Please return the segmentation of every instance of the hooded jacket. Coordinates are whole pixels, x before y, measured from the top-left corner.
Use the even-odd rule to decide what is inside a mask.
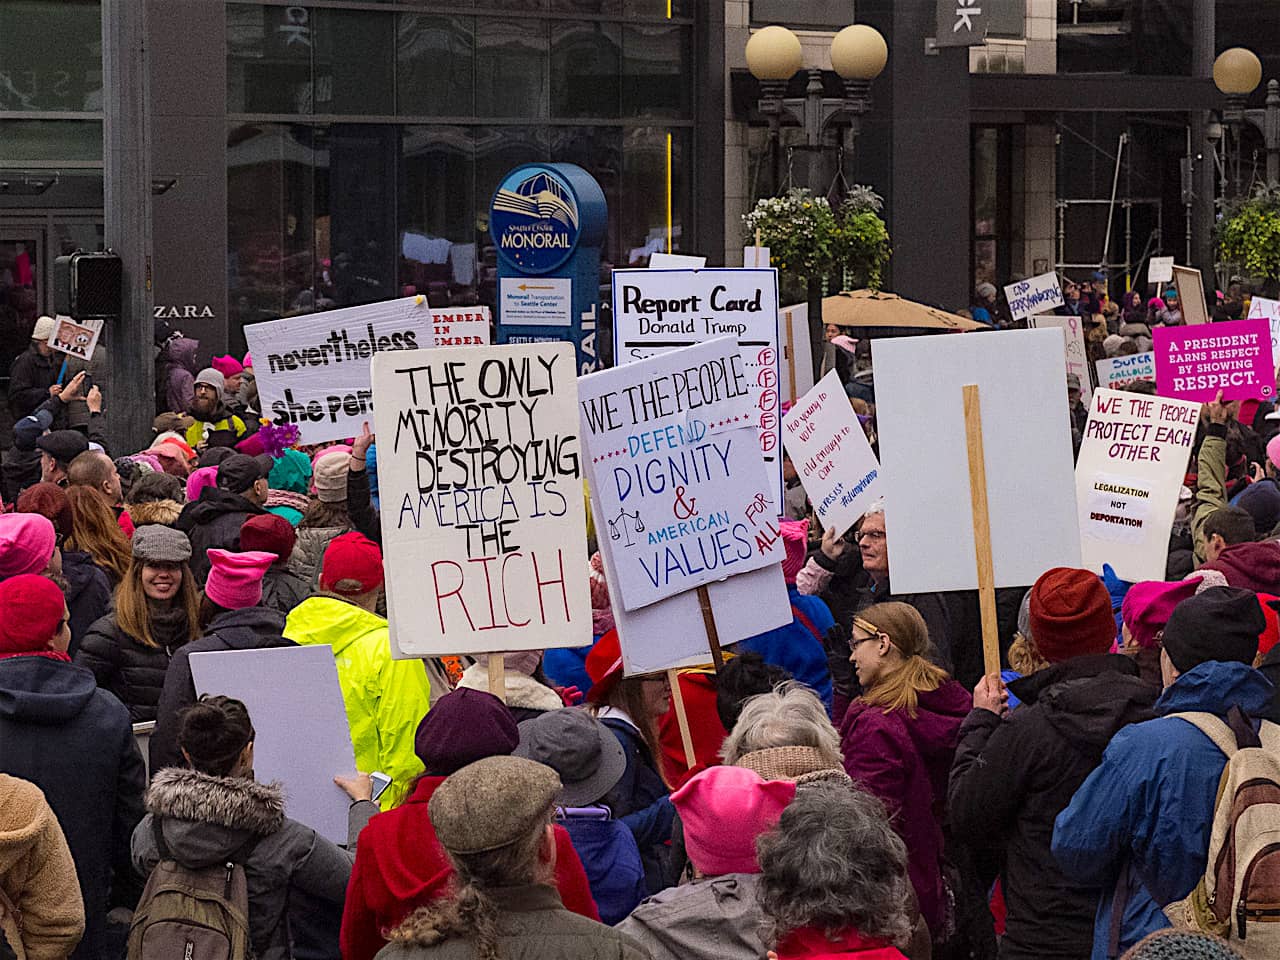
[[[1126,893],[1119,945],[1121,952],[1151,932],[1169,925],[1160,908],[1187,895],[1204,872],[1217,789],[1227,759],[1211,740],[1191,724],[1170,714],[1201,710],[1222,717],[1235,705],[1253,718],[1264,716],[1273,695],[1272,685],[1261,673],[1241,663],[1206,661],[1183,674],[1161,694],[1155,705],[1156,719],[1122,728],[1112,739],[1099,766],[1090,774],[1055,821],[1052,851],[1064,873],[1101,889],[1094,927],[1092,958],[1107,960],[1113,898],[1119,885]]]
[[[247,436],[248,430],[242,418],[237,415],[223,402],[219,402],[217,408],[208,417],[198,416],[193,407],[189,407],[184,410],[196,420],[184,433],[184,439],[194,450],[204,444],[209,433],[228,431],[233,433],[237,441]]]
[[[505,675],[505,702],[518,723],[535,718],[544,713],[559,710],[565,705],[556,692],[532,676],[508,669]],[[465,668],[456,688],[467,688],[485,692],[489,690],[487,668],[476,662]]]
[[[91,672],[69,663],[37,656],[0,659],[0,771],[35,783],[42,790],[61,825],[74,860],[85,911],[85,937],[71,955],[76,960],[109,960],[113,946],[106,934],[106,915],[113,905],[132,907],[141,888],[129,862],[129,838],[143,813],[144,767],[126,710],[114,696],[98,688]]]
[[[56,817],[38,787],[24,780],[0,774],[0,888],[22,917],[19,932],[27,960],[63,960],[81,940],[85,927],[84,908],[70,851]],[[0,937],[7,922],[0,918]]]
[[[640,904],[631,915],[616,925],[616,929],[633,937],[650,952],[654,960],[759,960],[768,951],[760,936],[763,915],[758,900],[759,874],[731,874],[702,879],[664,890]]]
[[[66,582],[65,593],[68,608],[71,637],[68,653],[75,657],[84,638],[95,622],[110,612],[113,599],[111,582],[106,573],[94,563],[88,553],[80,551],[64,551],[62,555],[63,578]]]
[[[160,355],[160,374],[157,378],[157,413],[170,412],[180,413],[188,410],[194,400],[194,378],[196,371],[196,354],[199,347],[199,340],[185,337],[175,337],[167,342]]]
[[[676,809],[670,802],[668,788],[644,739],[637,728],[623,712],[607,706],[599,715],[601,722],[608,727],[623,747],[627,763],[622,778],[600,801],[633,833],[644,866],[646,891],[652,895],[674,883],[676,879],[670,876],[669,849]]]
[[[284,615],[260,606],[222,612],[212,620],[203,636],[177,649],[162,680],[155,716],[156,724],[149,741],[149,763],[153,776],[162,768],[186,765],[177,743],[179,716],[184,709],[197,701],[190,666],[190,654],[197,653],[269,648],[294,645],[283,637]]]
[[[1201,570],[1217,570],[1223,574],[1229,585],[1271,595],[1280,595],[1280,542],[1269,540],[1257,542],[1248,542],[1229,545],[1222,550],[1217,559],[1203,564]]]
[[[187,503],[173,526],[188,535],[192,549],[189,566],[202,587],[208,576],[211,567],[206,551],[211,548],[240,551],[240,529],[247,516],[264,514],[264,510],[241,495],[214,486],[204,488],[196,501]]]
[[[352,855],[317,834],[314,830],[284,816],[284,791],[276,784],[262,784],[246,778],[216,777],[193,770],[176,768],[159,771],[147,795],[147,814],[132,835],[132,858],[136,869],[146,877],[161,859],[154,839],[153,819],[159,818],[161,832],[172,859],[189,869],[199,869],[224,861],[256,837],[257,841],[243,861],[248,891],[250,937],[257,960],[287,960],[291,955],[286,915],[291,891],[297,891],[335,907],[342,902],[351,870]],[[359,832],[377,808],[369,801],[353,803],[349,809],[348,844],[354,846]]]
[[[921,912],[934,936],[941,933],[945,917],[945,893],[942,876],[943,842],[942,824],[944,817],[948,776],[955,753],[961,724],[972,708],[972,697],[957,681],[947,680],[937,690],[919,693],[917,715],[913,718],[905,709],[889,710],[859,698],[851,703],[841,726],[841,747],[849,777],[886,803],[895,830],[905,843],[908,854],[908,872],[919,901]]]
[[[49,399],[49,388],[56,382],[62,359],[53,355],[47,357],[40,354],[33,341],[26,349],[14,359],[9,371],[8,398],[9,410],[15,422],[31,414],[42,404]]]
[[[416,788],[400,807],[374,817],[360,835],[342,917],[341,946],[343,960],[371,960],[387,943],[381,931],[394,929],[414,910],[447,895],[456,872],[436,836],[428,811],[429,800],[446,777],[427,775],[419,779]],[[582,864],[564,827],[556,826],[556,884],[566,909],[593,920],[599,919]]]
[[[92,671],[99,686],[115,695],[128,708],[132,724],[156,720],[157,708],[173,654],[190,638],[185,619],[172,625],[168,633],[154,628],[154,639],[162,646],[150,647],[125,633],[116,622],[115,614],[111,613],[95,621],[86,633],[74,659],[76,663]]]
[[[311,594],[311,585],[304,579],[296,574],[286,562],[276,562],[270,566],[263,577],[261,606],[277,611],[284,617]]]
[[[413,748],[417,726],[430,708],[430,685],[424,665],[420,660],[392,660],[387,620],[333,595],[316,595],[304,601],[288,615],[283,636],[300,645],[328,644],[332,647],[347,714],[358,770],[381,770],[393,779],[381,798],[382,809],[388,810],[402,800],[412,779],[424,769]]]
[[[990,848],[999,860],[1007,909],[1006,934],[1001,947],[1001,960],[1044,958],[1076,959],[1089,954],[1099,890],[1064,873],[1051,853],[1054,820],[1097,764],[1113,735],[1126,725],[1151,719],[1158,688],[1139,680],[1137,664],[1125,656],[1079,656],[1010,683],[1009,689],[1023,704],[1005,719],[985,709],[974,709],[965,720],[950,777],[948,811],[952,829],[974,850]]]

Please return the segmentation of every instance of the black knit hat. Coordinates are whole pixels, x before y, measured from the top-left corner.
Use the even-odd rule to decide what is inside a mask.
[[[1256,593],[1245,589],[1232,587],[1212,587],[1179,603],[1170,615],[1161,642],[1173,665],[1182,674],[1205,662],[1212,661],[1237,662],[1251,665],[1257,653],[1259,637],[1267,626]]]

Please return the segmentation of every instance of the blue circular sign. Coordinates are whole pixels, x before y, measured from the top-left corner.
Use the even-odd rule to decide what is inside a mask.
[[[547,273],[559,267],[572,255],[581,234],[580,212],[574,192],[567,181],[555,171],[545,166],[529,165],[511,171],[497,189],[490,208],[490,231],[500,256],[522,272],[533,274]]]

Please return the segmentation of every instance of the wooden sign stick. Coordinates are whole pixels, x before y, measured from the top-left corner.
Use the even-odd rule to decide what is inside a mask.
[[[488,660],[488,682],[489,692],[506,703],[505,665],[505,660],[501,654],[490,654]]]
[[[723,654],[719,642],[718,634],[707,586],[703,585],[696,588],[697,594],[711,652],[713,665],[717,675],[724,664]]]
[[[760,266],[760,253],[762,234],[761,228],[758,227],[755,232],[754,267],[759,268]]]
[[[786,356],[789,374],[789,401],[793,406],[797,399],[796,368],[794,346],[794,339],[792,325],[792,311],[785,311],[784,316],[786,343]]]
[[[688,769],[692,770],[695,766],[696,762],[689,723],[685,704],[679,682],[679,670],[671,669],[666,672],[671,690],[672,701],[675,711],[683,749]]]
[[[975,550],[981,618],[985,675],[999,674],[1001,669],[994,583],[994,574],[990,533],[990,522],[979,390],[975,383],[963,387],[963,403],[968,459]]]

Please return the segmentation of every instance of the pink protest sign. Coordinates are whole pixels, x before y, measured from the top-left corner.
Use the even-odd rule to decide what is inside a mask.
[[[1221,389],[1224,400],[1255,399],[1271,400],[1275,395],[1275,370],[1272,354],[1269,321],[1265,319],[1242,320],[1181,327],[1158,327],[1153,330],[1155,365],[1158,393],[1162,396],[1201,402],[1211,402]]]

